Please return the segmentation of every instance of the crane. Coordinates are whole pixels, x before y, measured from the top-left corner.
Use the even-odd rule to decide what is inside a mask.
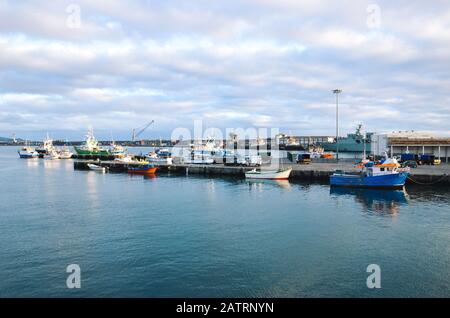
[[[136,129],[133,128],[132,133],[132,142],[135,142],[137,137],[140,135],[154,123],[154,120],[152,120],[152,121],[148,123],[136,133]]]

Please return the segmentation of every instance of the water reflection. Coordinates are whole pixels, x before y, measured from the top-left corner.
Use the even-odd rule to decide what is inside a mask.
[[[280,187],[284,189],[289,190],[291,189],[291,185],[289,181],[287,180],[246,180],[249,185],[250,189],[263,190],[265,186],[266,187]]]
[[[405,190],[387,190],[365,189],[342,188],[338,187],[330,187],[330,196],[354,196],[356,202],[360,203],[364,208],[365,210],[382,214],[396,215],[399,211],[401,206],[407,204],[409,197]]]

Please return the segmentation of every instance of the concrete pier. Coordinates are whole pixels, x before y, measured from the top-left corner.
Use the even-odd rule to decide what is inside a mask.
[[[161,171],[169,172],[182,175],[199,175],[226,176],[243,178],[246,171],[253,169],[253,167],[225,166],[221,164],[211,164],[207,165],[197,164],[175,164],[171,165],[163,164],[153,164]],[[337,169],[356,172],[359,171],[353,164],[347,163],[313,163],[305,165],[290,163],[291,164],[284,163],[282,167],[293,167],[290,179],[295,180],[313,181],[318,180],[326,182],[329,180],[329,176]],[[426,185],[430,184],[443,185],[450,185],[450,165],[446,164],[436,166],[421,166],[411,170],[411,176],[406,183],[414,183]],[[106,167],[112,172],[126,172],[129,166],[136,166],[137,164],[122,163],[115,161],[96,161],[74,160],[74,168],[78,170],[89,170],[87,163],[94,163]],[[262,169],[270,169],[263,166]]]

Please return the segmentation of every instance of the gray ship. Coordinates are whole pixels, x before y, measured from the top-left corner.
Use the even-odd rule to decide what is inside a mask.
[[[357,128],[355,133],[349,134],[345,137],[339,137],[339,152],[362,152],[366,151],[366,153],[370,153],[371,149],[371,137],[373,134],[373,132],[368,132],[365,137],[361,132],[362,125],[360,123]],[[325,142],[320,145],[324,148],[324,151],[332,151],[336,152],[337,145],[336,142]]]

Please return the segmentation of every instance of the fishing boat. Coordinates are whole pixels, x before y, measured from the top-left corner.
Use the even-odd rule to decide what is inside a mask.
[[[363,165],[362,170],[358,173],[346,173],[338,169],[334,174],[330,176],[330,186],[336,186],[352,187],[363,188],[373,188],[396,189],[402,189],[409,175],[409,168],[400,168],[400,165],[395,158],[386,158],[386,159],[380,163],[368,162]]]
[[[153,152],[150,152],[150,153],[146,155],[147,160],[151,162],[161,163],[171,165],[173,162],[172,155],[169,149],[165,148],[161,148],[163,149],[157,149]]]
[[[212,164],[214,163],[214,159],[213,159],[210,151],[204,150],[194,150],[182,158],[183,162],[183,163],[190,164]]]
[[[124,157],[119,157],[114,159],[114,161],[122,163],[132,163],[134,160],[132,156],[127,155]]]
[[[68,147],[66,146],[65,146],[58,152],[59,154],[59,158],[62,159],[71,159],[73,155],[72,151],[71,153]]]
[[[39,153],[33,148],[30,147],[26,145],[24,147],[19,150],[18,151],[19,157],[23,159],[28,159],[37,158],[39,157]]]
[[[248,179],[257,179],[278,180],[287,180],[289,177],[292,170],[292,168],[276,170],[259,170],[259,172],[256,168],[252,170],[245,172],[245,177]]]
[[[86,165],[89,167],[90,171],[91,170],[103,172],[107,171],[106,170],[106,168],[98,165],[89,163],[89,164]]]
[[[53,148],[54,149],[51,149],[47,156],[51,159],[53,160],[60,159],[60,155],[58,151],[57,150]]]
[[[111,147],[109,151],[112,156],[120,158],[128,156],[127,155],[127,149],[122,146],[118,144],[117,145],[114,141],[111,143]]]
[[[157,170],[157,168],[150,164],[142,164],[144,165],[134,166],[129,166],[128,169],[128,173],[141,174],[155,174]]]
[[[109,150],[99,146],[98,142],[94,137],[92,128],[88,130],[84,144],[80,146],[75,146],[74,148],[76,152],[78,155],[87,156],[109,156],[110,154]]]
[[[39,154],[46,155],[50,155],[53,150],[54,152],[55,148],[53,144],[53,140],[50,138],[48,132],[46,136],[46,137],[43,141],[43,142],[42,146],[38,147],[36,150]]]

